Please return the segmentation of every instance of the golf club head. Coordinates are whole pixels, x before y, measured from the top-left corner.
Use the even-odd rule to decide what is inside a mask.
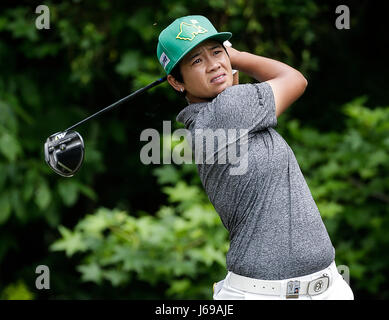
[[[65,177],[72,177],[80,168],[84,158],[84,143],[80,134],[75,131],[67,131],[65,132],[58,132],[50,136],[46,141],[44,145],[45,160],[48,165],[58,174]]]

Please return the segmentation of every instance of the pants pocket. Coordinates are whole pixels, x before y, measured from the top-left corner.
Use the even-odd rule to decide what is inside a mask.
[[[245,294],[244,292],[231,287],[227,284],[225,280],[221,280],[214,285],[214,292],[213,299],[216,300],[244,300],[245,298]]]
[[[214,282],[213,289],[213,299],[215,299],[215,298],[218,294],[222,288],[224,283],[224,280],[220,280],[222,281],[219,281],[215,283]]]

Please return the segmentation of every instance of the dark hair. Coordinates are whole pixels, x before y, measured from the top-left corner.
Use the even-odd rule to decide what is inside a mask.
[[[170,73],[176,80],[182,83],[184,83],[184,82],[180,67],[180,63],[178,63],[172,70]],[[182,92],[175,90],[180,96],[184,97],[186,96],[186,92],[185,90]],[[226,52],[229,57],[228,52],[223,43],[220,43],[223,48]]]
[[[178,81],[182,83],[184,83],[180,67],[180,66],[179,62],[172,70],[170,73],[171,77],[172,76]],[[186,90],[184,90],[181,92],[174,89],[175,92],[181,97],[185,98],[186,94]]]
[[[178,81],[182,83],[184,83],[183,78],[180,67],[180,66],[179,62],[172,70],[170,74]]]

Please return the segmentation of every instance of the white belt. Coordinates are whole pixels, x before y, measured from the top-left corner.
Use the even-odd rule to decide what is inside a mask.
[[[332,283],[334,278],[338,273],[335,262],[333,262],[330,266],[325,269],[306,276],[288,279],[270,281],[268,280],[262,280],[241,276],[230,271],[226,278],[230,286],[236,289],[248,292],[260,294],[286,296],[286,298],[297,298],[301,295],[317,295],[326,291]]]

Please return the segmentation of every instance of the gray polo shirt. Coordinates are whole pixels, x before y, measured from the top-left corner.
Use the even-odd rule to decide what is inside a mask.
[[[223,149],[220,142],[214,144],[215,163],[198,163],[197,166],[201,181],[210,201],[219,215],[223,224],[229,232],[230,246],[226,259],[227,269],[237,274],[258,279],[277,280],[302,276],[319,271],[329,266],[334,259],[335,252],[314,200],[293,152],[287,143],[275,129],[277,122],[273,92],[270,85],[266,82],[260,83],[235,85],[227,88],[210,102],[194,103],[187,106],[178,114],[177,121],[183,123],[190,132],[193,140],[201,129],[222,130],[237,129],[236,142],[237,155],[248,160],[245,172],[241,174],[231,174],[231,168],[238,166],[230,161],[217,161],[217,155]],[[246,151],[244,151],[244,140],[239,133],[241,129],[246,129]],[[232,142],[226,139],[224,148]],[[193,153],[195,143],[192,144]]]

